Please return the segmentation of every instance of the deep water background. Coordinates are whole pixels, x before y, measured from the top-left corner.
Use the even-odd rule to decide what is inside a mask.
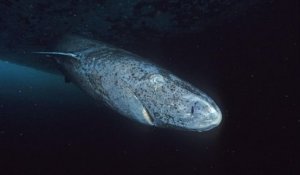
[[[52,10],[40,5],[36,9],[35,1],[32,1],[33,14],[41,13],[38,8],[45,8],[54,13],[40,15],[41,23],[26,17],[31,16],[30,10],[24,12],[24,3],[15,1],[1,1],[0,9],[4,10],[0,19],[1,52],[11,51],[28,49],[28,44],[35,49],[47,47],[48,41],[64,32],[72,32],[106,41],[135,52],[162,66],[206,92],[218,103],[223,113],[223,121],[219,127],[207,132],[197,133],[147,127],[128,120],[106,107],[97,104],[83,92],[70,83],[65,83],[63,76],[48,73],[7,62],[9,56],[0,62],[0,171],[2,175],[18,174],[165,174],[297,174],[299,170],[299,136],[300,118],[297,110],[299,94],[298,89],[299,78],[296,70],[299,66],[299,3],[295,1],[267,1],[253,5],[244,0],[242,4],[234,0],[224,4],[216,4],[219,16],[214,14],[209,7],[202,7],[204,15],[192,20],[186,20],[195,13],[191,13],[180,3],[171,8],[159,8],[161,12],[168,11],[181,14],[173,24],[166,19],[169,14],[157,17],[162,20],[152,19],[153,7],[167,4],[150,1],[150,11],[139,7],[134,14],[144,14],[144,17],[128,16],[129,20],[123,20],[110,9],[104,10],[106,14],[112,13],[113,18],[106,18],[105,24],[111,24],[112,28],[103,28],[101,23],[94,23],[92,17],[80,22],[85,24],[77,27],[80,20],[73,18],[74,14],[82,16],[95,13],[101,16],[100,10],[95,5],[95,1],[87,1],[83,7],[74,2],[73,6],[65,3],[53,5]],[[233,6],[236,13],[230,13],[223,9]],[[58,13],[63,17],[59,19],[50,17]],[[106,1],[97,1],[100,7]],[[143,24],[134,26],[135,21]],[[20,25],[18,15],[22,16]],[[15,25],[26,26],[21,29]],[[52,33],[47,30],[55,28]],[[144,1],[137,6],[143,6]],[[193,20],[201,21],[196,24]]]

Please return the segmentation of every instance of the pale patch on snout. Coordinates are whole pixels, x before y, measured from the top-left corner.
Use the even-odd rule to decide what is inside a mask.
[[[154,86],[155,91],[159,88],[163,86],[165,82],[164,77],[162,75],[158,74],[155,74],[150,76],[150,80],[151,84],[155,85]]]

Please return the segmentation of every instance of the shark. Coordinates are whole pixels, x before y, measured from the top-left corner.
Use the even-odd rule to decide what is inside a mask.
[[[106,43],[83,37],[74,35],[66,35],[59,40],[53,49],[32,52],[31,54],[46,60],[51,60],[53,65],[57,65],[67,81],[73,83],[97,101],[105,104],[125,117],[142,124],[162,128],[171,128],[183,130],[200,132],[209,130],[218,126],[222,120],[222,114],[220,109],[217,105],[207,94],[163,68],[133,53]]]

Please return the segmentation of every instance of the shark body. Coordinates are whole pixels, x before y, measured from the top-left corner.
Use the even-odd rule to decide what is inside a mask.
[[[186,130],[201,131],[212,129],[220,124],[222,117],[221,111],[214,101],[204,93],[171,73],[160,67],[147,61],[139,56],[129,52],[101,42],[75,36],[65,36],[59,43],[54,51],[36,52],[54,60],[61,66],[64,74],[74,83],[91,96],[98,101],[102,101],[122,115],[139,122],[143,124],[160,127],[168,127]]]

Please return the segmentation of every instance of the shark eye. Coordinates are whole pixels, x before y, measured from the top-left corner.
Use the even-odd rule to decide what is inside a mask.
[[[194,103],[191,108],[191,114],[193,115],[195,111],[196,109],[197,111],[197,105],[198,101]]]
[[[192,106],[191,109],[191,113],[193,116],[194,110],[194,106]]]

